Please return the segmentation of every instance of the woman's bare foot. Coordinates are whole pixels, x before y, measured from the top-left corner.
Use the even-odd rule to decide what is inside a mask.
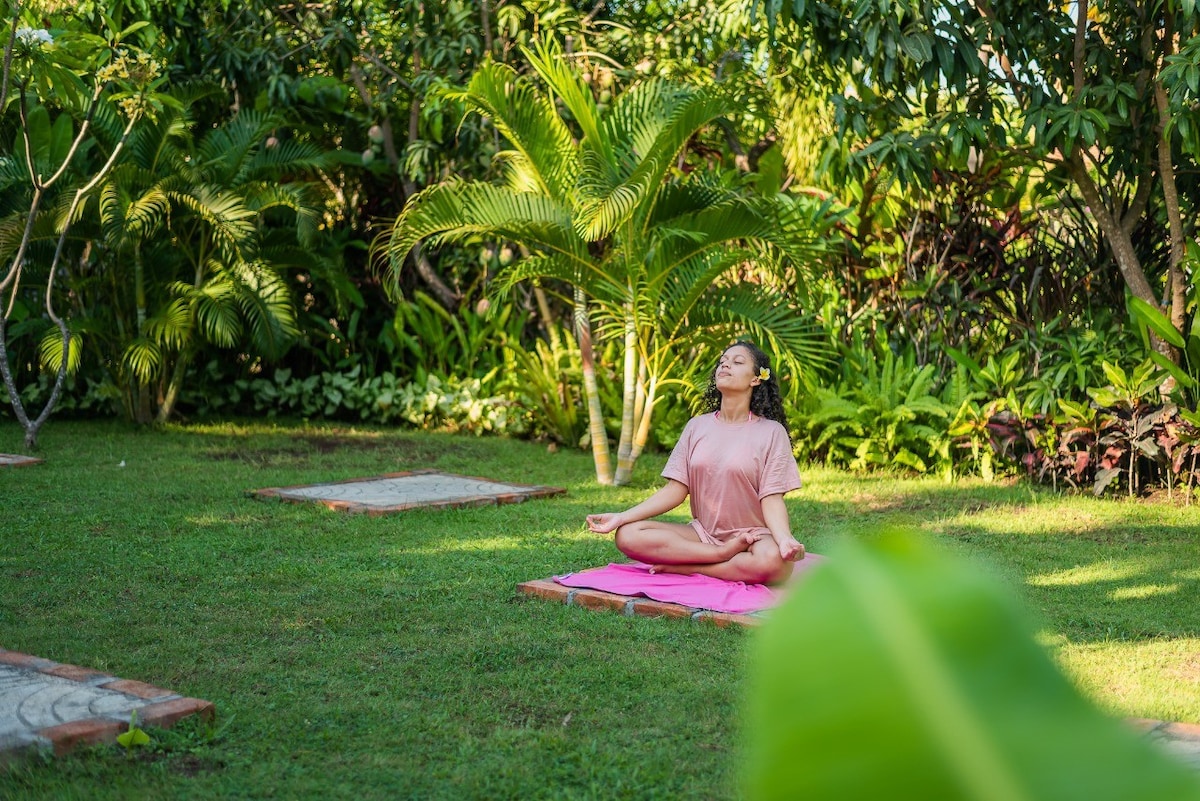
[[[760,539],[761,535],[745,533],[736,536],[715,546],[718,550],[714,552],[714,558],[712,564],[718,564],[729,560],[738,554],[749,550],[752,545]],[[652,564],[649,570],[650,574],[663,573],[678,573],[685,574],[694,572],[695,565]]]

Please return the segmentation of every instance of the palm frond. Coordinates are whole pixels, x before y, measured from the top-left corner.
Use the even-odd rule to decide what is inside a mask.
[[[170,206],[169,198],[159,187],[153,187],[142,195],[132,200],[125,209],[124,220],[125,235],[132,238],[139,239],[144,238],[164,220],[169,212]]]
[[[533,84],[510,67],[487,60],[475,73],[465,91],[446,91],[447,95],[489,120],[513,148],[504,161],[512,168],[526,171],[521,179],[535,184],[545,193],[560,200],[566,198],[573,186],[579,170],[572,136],[550,98],[540,93]]]
[[[237,186],[245,177],[250,155],[263,141],[277,123],[275,118],[252,109],[243,109],[237,115],[209,133],[199,142],[196,153],[197,167],[201,174],[218,185]]]
[[[39,344],[39,358],[42,368],[57,372],[62,365],[64,350],[64,343],[63,336],[59,328],[51,324],[44,332]],[[69,350],[67,361],[67,374],[73,374],[77,371],[82,359],[84,340],[83,336],[77,331],[71,331]]]
[[[12,154],[6,154],[0,157],[0,190],[9,191],[16,187],[26,188],[29,183],[29,174],[23,158],[19,158]]]
[[[134,128],[126,148],[125,163],[134,165],[152,173],[160,171],[165,152],[171,151],[170,143],[174,140],[190,141],[190,121],[187,116],[173,109],[167,109],[156,117],[147,119]]]
[[[654,299],[655,309],[651,311],[659,316],[663,328],[675,335],[679,334],[698,305],[708,302],[708,297],[714,290],[715,282],[732,268],[749,260],[754,255],[750,250],[734,247],[720,247],[705,250],[683,263],[655,275],[649,285],[653,291],[645,293]]]
[[[290,139],[284,139],[272,145],[258,148],[252,155],[247,166],[247,175],[254,180],[274,179],[298,173],[308,173],[327,168],[331,162],[331,155],[312,143]]]
[[[219,277],[206,282],[204,286],[189,291],[188,297],[201,333],[206,339],[220,347],[231,347],[236,344],[242,330],[241,322],[236,300],[236,288],[233,281],[226,277]]]
[[[571,212],[551,197],[535,193],[514,192],[506,187],[480,183],[453,182],[432,186],[413,197],[393,225],[383,249],[390,283],[394,288],[405,260],[418,242],[428,238],[434,243],[453,241],[474,234],[521,242],[529,248],[558,254],[577,263],[582,271],[593,267],[587,255],[586,246],[575,234],[571,225]]]
[[[820,200],[806,196],[780,195],[774,198],[760,200],[759,203],[769,203],[774,218],[769,237],[764,237],[796,262],[820,259],[840,244],[840,236],[833,235],[839,222],[844,219],[848,210],[836,206],[830,200]]]
[[[38,213],[30,234],[30,246],[26,256],[27,261],[38,262],[37,254],[44,249],[48,250],[45,261],[47,266],[55,244],[60,236],[60,220],[65,214],[66,208],[44,208]],[[9,259],[14,255],[20,243],[28,216],[27,212],[10,215],[0,226],[0,256],[3,260],[0,264],[7,268]],[[4,268],[0,268],[0,276],[5,274]]]
[[[681,109],[698,94],[699,90],[684,85],[669,83],[656,77],[636,83],[616,97],[611,111],[604,121],[607,136],[614,144],[616,151],[613,155],[630,167],[650,153],[662,132]]]
[[[503,296],[522,282],[559,281],[575,286],[581,285],[579,263],[575,258],[564,258],[558,254],[549,252],[539,252],[515,262],[510,266],[500,271],[494,279],[491,291],[493,295]]]
[[[0,279],[7,273],[8,263],[19,247],[24,233],[27,215],[21,214],[12,214],[0,219]]]
[[[187,209],[207,224],[211,229],[218,243],[234,252],[239,252],[249,245],[254,233],[254,227],[251,221],[256,216],[254,211],[246,207],[243,199],[238,195],[207,186],[197,186],[190,192],[171,190],[168,195],[172,201]]]
[[[163,365],[163,356],[162,351],[158,344],[146,338],[138,338],[129,343],[126,347],[122,356],[122,361],[124,365],[136,379],[142,383],[149,383],[157,376]]]
[[[741,284],[730,287],[715,288],[703,304],[697,304],[689,316],[689,329],[700,339],[720,347],[736,336],[748,336],[771,347],[799,375],[822,369],[832,363],[834,356],[820,328],[812,318],[790,304],[787,298],[754,285]]]
[[[125,228],[125,213],[126,207],[120,185],[112,181],[108,181],[102,186],[97,194],[97,199],[101,228],[106,238],[117,241],[121,238],[121,233]]]
[[[657,162],[651,163],[644,161],[624,181],[615,181],[610,162],[594,151],[585,150],[582,159],[583,168],[578,186],[580,199],[575,225],[579,236],[589,241],[600,241],[633,217],[638,207],[652,199],[656,188],[654,182],[659,166]]]
[[[737,192],[717,180],[698,173],[694,173],[685,179],[666,180],[660,188],[644,224],[646,231],[655,230],[663,226],[669,226],[676,217],[693,214],[700,210],[718,207],[726,203],[736,203],[739,199]]]
[[[613,148],[606,129],[601,123],[597,105],[590,89],[582,80],[579,71],[573,68],[556,43],[552,41],[536,42],[533,49],[522,47],[522,53],[538,75],[561,100],[583,133],[583,139],[588,143],[590,148],[604,155],[605,159],[611,161],[613,154]]]
[[[629,219],[639,207],[644,207],[644,216],[650,216],[650,207],[674,158],[695,132],[708,122],[731,111],[731,104],[723,95],[708,91],[685,91],[657,82],[647,82],[645,90],[639,91],[640,85],[626,94],[636,95],[631,107],[646,110],[646,118],[636,120],[631,118],[613,128],[612,137],[621,144],[617,148],[617,171],[597,153],[585,154],[579,186],[581,198],[579,215],[576,224],[581,236],[593,241],[604,238]],[[666,106],[666,114],[652,112],[655,91]]]
[[[176,297],[164,308],[146,319],[145,332],[148,338],[166,347],[177,351],[183,348],[190,336],[193,328],[191,309],[186,297]]]
[[[319,215],[319,207],[311,189],[306,184],[292,183],[283,184],[272,182],[267,183],[244,185],[239,193],[244,197],[247,208],[257,213],[261,213],[270,209],[279,208],[288,209],[294,212],[300,217],[311,217]]]
[[[235,272],[241,289],[237,293],[237,303],[248,323],[250,334],[257,349],[272,358],[280,356],[300,332],[296,323],[294,310],[290,293],[285,282],[266,265],[260,262],[239,264]]]

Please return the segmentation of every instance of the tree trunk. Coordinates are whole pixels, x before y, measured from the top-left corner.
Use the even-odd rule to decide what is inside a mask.
[[[650,377],[644,392],[644,402],[643,411],[635,431],[632,454],[632,461],[636,462],[645,447],[651,427],[653,410],[656,399],[656,381],[655,377]]]
[[[64,384],[69,359],[71,339],[69,330],[62,320],[55,320],[63,337],[63,356],[50,397],[37,418],[31,420],[20,397],[10,365],[7,349],[7,316],[0,313],[0,375],[3,379],[14,413],[24,432],[24,446],[27,452],[36,451],[39,432],[57,404]]]
[[[418,243],[410,255],[421,279],[444,307],[451,310],[456,309],[462,297],[448,287],[422,252]],[[382,133],[382,145],[387,162],[392,171],[400,180],[401,206],[405,205],[418,190],[415,184],[405,175],[394,138],[394,130],[389,116],[385,116],[379,123]],[[350,75],[365,106],[371,108],[373,99],[360,70],[351,66]],[[410,108],[409,123],[409,142],[417,138],[421,99],[414,95]],[[420,72],[420,56],[414,51],[413,58],[414,71]]]
[[[1186,310],[1186,286],[1181,267],[1185,252],[1185,234],[1182,220],[1169,132],[1170,115],[1166,91],[1159,76],[1155,81],[1154,91],[1158,115],[1158,164],[1168,222],[1170,249],[1167,290],[1163,300],[1165,305],[1169,305],[1169,317],[1173,326],[1182,333],[1184,327]],[[1172,55],[1173,48],[1171,34],[1163,35],[1164,60]],[[1165,28],[1168,32],[1174,29],[1173,14],[1167,10]]]
[[[638,370],[637,331],[632,316],[632,310],[627,308],[627,318],[625,328],[622,421],[618,446],[617,467],[614,481],[618,486],[627,483],[633,471],[633,441],[637,375]]]
[[[450,289],[443,281],[425,255],[419,243],[412,250],[411,255],[419,275],[445,308],[452,310],[456,309],[462,299],[460,294]],[[414,94],[410,107],[408,138],[410,144],[419,138],[419,116],[423,99]],[[409,178],[400,165],[399,174],[402,182],[405,204],[418,190],[414,182]],[[414,76],[421,72],[420,54],[414,50],[413,55],[413,64]],[[390,130],[385,130],[385,142],[390,141]]]
[[[575,288],[575,327],[580,349],[583,382],[589,422],[589,429],[597,480],[602,485],[610,485],[614,483],[610,453],[596,379],[594,355],[590,324],[585,297],[580,289]]]
[[[158,423],[166,423],[170,418],[186,375],[186,370],[191,358],[190,351],[186,348],[179,353],[156,417]]]
[[[1110,211],[1079,155],[1075,153],[1068,162],[1070,172],[1086,202],[1093,217],[1113,252],[1120,272],[1127,286],[1134,295],[1155,306],[1160,306],[1159,301],[1147,278],[1134,249],[1130,233]],[[1156,351],[1175,361],[1176,355],[1168,344],[1150,332],[1151,342]]]

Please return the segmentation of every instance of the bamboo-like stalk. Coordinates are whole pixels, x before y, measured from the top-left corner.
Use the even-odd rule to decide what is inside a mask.
[[[581,290],[577,287],[574,293],[576,334],[580,349],[581,367],[589,424],[589,431],[597,481],[600,485],[613,485],[614,479],[606,429],[604,423],[595,371],[595,362],[590,323],[586,298]]]
[[[636,382],[639,362],[637,346],[637,332],[632,309],[628,309],[625,327],[624,356],[624,383],[622,409],[622,420],[617,457],[617,467],[614,482],[618,486],[627,483],[632,474],[634,462],[633,453],[634,415],[636,400]]]

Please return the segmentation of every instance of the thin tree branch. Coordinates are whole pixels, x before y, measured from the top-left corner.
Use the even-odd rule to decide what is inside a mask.
[[[0,110],[6,106],[9,90],[9,82],[13,49],[21,11],[24,0],[17,0],[14,7],[9,37],[5,47],[3,65],[3,81],[0,85]]]

